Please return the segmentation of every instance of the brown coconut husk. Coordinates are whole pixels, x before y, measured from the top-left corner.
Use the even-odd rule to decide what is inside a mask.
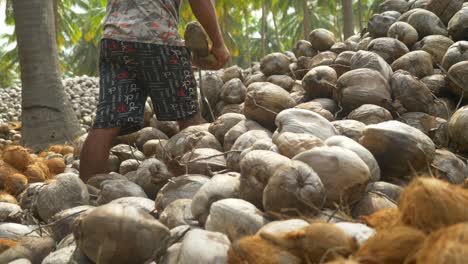
[[[295,45],[293,51],[296,57],[298,58],[302,56],[308,57],[312,57],[316,55],[317,55],[317,51],[314,50],[311,43],[309,41],[305,40],[299,40]]]
[[[31,164],[32,162],[33,161],[28,149],[25,148],[20,146],[10,146],[5,149],[3,153],[3,160],[18,170],[21,171],[25,170],[27,166]]]
[[[369,31],[371,37],[377,38],[382,37],[386,37],[389,29],[391,25],[397,21],[397,19],[391,16],[388,16],[380,14],[375,14],[369,19],[368,24],[368,33]]]
[[[315,147],[320,147],[324,145],[321,139],[313,135],[302,133],[285,132],[281,133],[273,139],[273,143],[277,144],[279,153],[289,158],[292,158],[298,154],[304,151],[311,149]]]
[[[289,72],[289,66],[290,62],[288,57],[285,54],[277,52],[276,53],[272,53],[267,55],[263,58],[262,57],[260,69],[262,73],[266,76],[274,75],[278,75],[285,74]]]
[[[391,79],[391,83],[392,95],[395,101],[400,102],[402,106],[406,111],[411,112],[419,112],[430,113],[431,110],[434,104],[434,99],[430,90],[425,84],[410,73],[403,70],[399,70],[395,72]],[[399,111],[403,113],[403,110]]]
[[[443,58],[442,63],[443,68],[448,71],[453,65],[459,62],[468,60],[468,41],[460,41],[450,46]]]
[[[409,72],[418,78],[422,78],[429,75],[432,75],[434,71],[433,66],[432,55],[425,51],[421,50],[419,51],[413,51],[406,54],[401,57],[392,63],[392,67],[393,71],[404,70]]]
[[[348,236],[340,229],[334,225],[327,223],[316,222],[298,231],[293,231],[285,234],[275,235],[269,233],[263,232],[259,235],[264,239],[282,248],[286,249],[307,263],[321,263],[325,261],[330,261],[340,257],[347,257],[357,250],[358,245],[355,239]]]
[[[427,236],[421,231],[414,228],[402,226],[399,226],[379,231],[365,242],[361,246],[354,256],[354,258],[363,264],[399,264],[404,263],[405,259],[411,258],[418,251]]]
[[[315,50],[324,51],[328,50],[335,44],[336,40],[334,33],[328,30],[321,28],[313,30],[310,34],[309,33],[308,39],[312,45]]]
[[[347,119],[349,119],[359,121],[367,125],[380,123],[386,121],[393,120],[393,117],[391,113],[386,109],[382,107],[375,105],[369,104],[365,104],[352,111],[347,117]]]
[[[47,151],[52,152],[63,155],[69,154],[74,152],[74,148],[72,146],[64,145],[51,145],[47,150]]]
[[[466,263],[468,256],[468,223],[461,223],[440,230],[429,235],[414,258],[407,262],[410,264],[423,263],[428,264],[459,264]]]
[[[456,41],[464,40],[468,40],[467,34],[468,28],[468,6],[465,6],[454,15],[451,19],[448,24],[448,31],[451,37]]]
[[[448,32],[446,27],[437,15],[427,10],[418,10],[411,14],[408,18],[407,22],[415,28],[418,32],[420,38],[422,38],[431,35],[439,35],[448,36]]]
[[[449,84],[448,80],[445,75],[441,74],[436,74],[428,76],[427,76],[420,80],[431,90],[431,92],[437,96],[440,96],[449,92],[448,88]]]
[[[43,182],[51,176],[49,167],[45,164],[45,161],[39,160],[34,163],[28,166],[24,172],[23,172],[26,177],[28,178],[28,182],[32,183],[37,182]]]
[[[414,50],[423,50],[427,52],[432,55],[432,59],[435,65],[442,64],[443,58],[450,46],[454,44],[453,40],[445,36],[439,35],[431,35],[425,37],[420,41],[416,43],[412,48]]]
[[[10,239],[0,239],[0,254],[1,254],[8,249],[14,247],[18,244],[18,241]]]
[[[309,71],[304,77],[302,81],[302,84],[305,90],[308,94],[310,99],[321,98],[329,98],[332,96],[334,88],[336,85],[337,79],[337,75],[336,71],[332,68],[328,66],[318,66]]]
[[[377,230],[383,230],[403,225],[401,221],[401,214],[398,208],[385,208],[367,216],[362,216],[360,219],[367,225]]]
[[[348,259],[340,258],[339,259],[332,261],[327,262],[324,264],[360,264],[360,263],[352,259]]]
[[[441,228],[462,222],[468,221],[468,210],[465,209],[468,202],[468,191],[459,186],[448,183],[439,179],[424,177],[418,177],[411,182],[402,193],[400,197],[399,206],[402,216],[402,220],[404,224],[415,227],[428,233],[435,231]]]
[[[281,87],[287,91],[291,91],[295,83],[295,80],[291,77],[287,75],[272,75],[267,78],[267,82],[270,82],[277,85]]]
[[[329,111],[328,110],[323,108],[320,103],[311,101],[311,102],[304,103],[296,105],[294,108],[304,109],[312,111],[322,116],[329,121],[334,121],[335,119],[334,115]]]
[[[408,47],[402,42],[396,39],[385,37],[381,37],[383,38],[378,38],[371,41],[368,46],[368,50],[376,53],[382,57],[386,62],[390,64],[400,57],[409,52]]]
[[[408,23],[399,21],[392,24],[388,30],[387,35],[388,37],[397,39],[404,43],[407,47],[411,47],[418,41],[419,37],[417,30],[409,24]]]
[[[453,184],[463,184],[466,178],[467,168],[468,170],[466,163],[464,162],[453,153],[448,150],[444,149],[437,149],[435,157],[431,165],[434,171],[434,173],[437,178],[445,180]]]
[[[17,202],[16,198],[12,195],[4,191],[0,191],[0,202],[5,202],[10,203],[17,204]]]
[[[378,10],[381,12],[392,11],[396,11],[403,14],[404,13],[410,8],[410,4],[407,1],[403,0],[386,0],[378,6]]]
[[[359,218],[363,216],[367,216],[384,209],[397,208],[397,203],[385,195],[380,193],[367,192],[365,196],[353,206],[351,211],[353,218]]]
[[[375,53],[367,51],[358,51],[353,56],[350,61],[351,65],[351,70],[362,68],[366,68],[375,70],[381,73],[382,76],[387,80],[391,78],[393,73],[391,66],[385,61],[382,57]]]
[[[448,76],[450,81],[449,89],[450,87],[451,92],[456,94],[457,95],[461,95],[463,90],[464,92],[465,90],[464,98],[468,98],[468,94],[466,91],[468,91],[468,61],[463,61],[453,65],[448,72]]]
[[[66,167],[66,166],[65,162],[63,158],[51,158],[53,159],[46,160],[45,163],[49,169],[51,174],[54,175],[56,175],[64,172]]]
[[[429,0],[427,4],[426,9],[432,12],[438,16],[442,21],[443,23],[447,25],[450,20],[454,15],[454,14],[462,8],[464,0]]]
[[[464,152],[468,151],[468,136],[466,132],[468,128],[468,122],[465,121],[468,119],[468,106],[464,106],[455,112],[451,118],[448,125],[448,130],[451,142],[455,147],[459,151]]]
[[[309,70],[315,67],[322,66],[331,66],[334,62],[337,57],[337,54],[331,51],[324,51],[326,52],[322,52],[315,56],[309,61],[307,69]]]
[[[15,196],[19,194],[28,187],[28,180],[26,176],[20,173],[14,173],[6,176],[5,177],[3,183],[4,187],[4,191]]]

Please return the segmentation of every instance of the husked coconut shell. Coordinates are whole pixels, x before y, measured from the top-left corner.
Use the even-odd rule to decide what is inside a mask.
[[[239,151],[237,152],[233,152],[226,154],[226,159],[227,167],[231,170],[239,172],[240,170],[240,166],[241,152],[245,151],[247,148],[252,147],[252,145],[261,140],[265,140],[272,144],[271,134],[261,130],[253,130],[247,132],[239,137],[235,142],[230,151]]]
[[[277,135],[273,141],[278,147],[279,153],[289,158],[292,158],[298,154],[304,151],[311,149],[315,147],[323,146],[323,140],[313,135],[305,133],[282,132]]]
[[[290,215],[315,215],[317,212],[316,208],[322,208],[325,201],[325,190],[321,180],[314,170],[306,164],[300,161],[293,160],[284,164],[277,169],[269,180],[263,192],[263,208],[267,211]]]
[[[224,106],[222,110],[219,114],[221,115],[229,113],[233,113],[242,114],[244,113],[244,103],[240,104],[228,104]]]
[[[134,183],[127,180],[106,180],[101,185],[101,191],[98,198],[97,203],[100,205],[108,203],[113,200],[123,197],[140,197],[147,198],[147,196],[143,189],[138,185]]]
[[[370,37],[364,37],[366,38],[362,38],[358,44],[357,49],[359,51],[363,50],[367,51],[367,48],[370,43],[374,38]]]
[[[210,176],[213,172],[222,170],[226,169],[226,161],[224,157],[223,153],[217,150],[208,148],[193,149],[195,151],[186,153],[181,159],[181,164],[186,164],[189,174],[198,174]]]
[[[349,119],[356,120],[361,122],[367,125],[380,123],[386,121],[393,120],[392,114],[386,109],[382,107],[375,105],[369,104],[365,104],[352,111],[347,117]]]
[[[400,218],[400,212],[398,208],[387,208],[389,209],[384,209],[377,212],[368,216],[363,216],[361,219],[363,223],[372,228],[373,228],[378,231],[380,230],[384,230],[398,226],[402,225]]]
[[[266,233],[276,235],[283,235],[290,232],[295,231],[299,231],[309,225],[309,223],[304,220],[300,219],[291,219],[287,220],[277,221],[270,222],[263,226],[257,233],[257,234]]]
[[[339,222],[341,223],[336,223],[335,226],[339,228],[349,236],[355,238],[359,245],[361,245],[376,233],[376,231],[372,228],[371,228],[366,225],[360,223],[346,222]]]
[[[418,10],[410,15],[407,22],[415,28],[418,32],[420,38],[422,38],[431,35],[437,35],[448,36],[448,32],[446,27],[437,15],[427,10]]]
[[[166,145],[166,149],[171,152],[170,153],[173,158],[182,156],[193,149],[198,148],[212,148],[221,151],[222,147],[218,140],[217,140],[215,136],[208,132],[208,127],[202,126],[190,126],[180,132],[176,135],[169,139]]]
[[[464,0],[429,0],[427,4],[426,9],[432,12],[437,15],[441,19],[443,23],[447,25],[450,20],[455,14],[458,11],[462,8]]]
[[[443,58],[450,46],[451,46],[455,43],[451,39],[445,36],[437,35],[431,35],[425,37],[420,41],[415,44],[412,48],[414,50],[423,50],[427,52],[432,55],[432,60],[435,65],[442,64]]]
[[[230,198],[228,199],[223,199],[213,203],[210,210],[210,214],[207,219],[205,227],[207,231],[219,232],[227,235],[231,241],[235,241],[245,236],[254,235],[264,225],[269,222],[254,205],[246,201],[239,199]]]
[[[54,215],[51,219],[51,224],[48,229],[50,230],[51,234],[55,241],[60,241],[68,235],[72,233],[72,227],[74,222],[80,215],[88,210],[93,209],[93,206],[83,205],[85,206],[79,206],[67,209],[64,210]]]
[[[433,75],[427,76],[421,79],[422,82],[430,89],[432,93],[438,96],[445,94],[449,91],[449,85],[448,80],[445,75],[441,74],[435,74]]]
[[[314,68],[307,73],[302,80],[302,84],[304,88],[304,90],[308,93],[309,97],[313,99],[318,98],[324,98],[331,97],[335,86],[337,81],[337,75],[336,71],[332,68],[328,66],[319,66]]]
[[[289,76],[285,75],[272,75],[267,78],[267,82],[269,82],[277,85],[281,87],[287,91],[291,91],[292,87],[293,87],[295,82],[294,79]]]
[[[89,202],[89,194],[86,186],[76,174],[68,173],[64,173],[56,176],[54,180],[39,188],[35,204],[36,209],[41,219],[48,222],[55,214],[63,210],[81,205],[87,205]]]
[[[263,73],[259,72],[259,73],[254,74],[247,78],[246,79],[244,83],[247,87],[251,84],[257,82],[265,82],[267,78]]]
[[[367,192],[366,195],[353,206],[352,211],[353,218],[358,219],[364,216],[367,216],[384,209],[393,208],[397,208],[396,201],[390,199],[384,195],[379,194],[371,192]]]
[[[106,181],[107,180],[127,180],[129,179],[120,174],[116,173],[110,173],[106,174],[97,174],[91,177],[86,183],[86,184],[99,189],[101,186],[102,182]]]
[[[382,181],[376,181],[378,182],[373,182],[367,185],[366,192],[379,194],[385,196],[394,201],[398,201],[399,199],[400,194],[403,190],[403,188],[397,185],[390,183]]]
[[[450,20],[448,24],[448,31],[453,40],[457,41],[464,40],[468,40],[467,34],[468,30],[468,6],[465,6],[454,15]]]
[[[120,166],[119,173],[123,175],[127,174],[128,172],[135,171],[137,170],[140,164],[141,163],[137,160],[133,159],[128,159],[130,160],[126,160],[120,164]]]
[[[199,229],[195,229],[190,231],[186,236],[182,242],[177,264],[195,264],[218,263],[227,263],[227,253],[230,246],[230,242],[226,235],[221,233],[207,231]]]
[[[453,184],[462,184],[466,179],[468,175],[467,165],[459,158],[454,154],[448,150],[444,149],[437,149],[434,159],[431,165],[435,172],[434,172],[438,178],[443,179]]]
[[[211,107],[214,108],[219,100],[224,82],[223,81],[217,74],[209,73],[207,73],[202,76],[202,86],[203,92],[205,96],[209,102]]]
[[[241,176],[240,181],[240,198],[245,200],[253,204],[258,208],[262,208],[262,199],[263,191],[268,182],[269,179],[279,167],[290,160],[290,159],[275,152],[263,150],[254,150],[244,156],[240,163]]]
[[[318,99],[314,99],[310,102],[318,103],[320,104],[322,108],[327,110],[331,113],[336,113],[339,109],[339,108],[334,100],[329,98],[316,98]]]
[[[29,263],[42,263],[43,259],[50,253],[55,249],[55,242],[52,238],[47,236],[41,237],[35,237],[25,236],[14,246],[3,252],[0,256],[0,263],[12,263],[19,259],[26,259],[30,261]]]
[[[334,121],[335,118],[333,114],[327,110],[323,108],[321,104],[317,102],[311,102],[313,101],[305,103],[304,103],[296,105],[294,108],[303,109],[307,110],[312,111],[322,116],[329,121]]]
[[[163,132],[163,133],[169,137],[171,137],[178,133],[180,131],[179,128],[178,123],[175,121],[159,121],[154,115],[153,117],[150,121],[150,126],[158,129]]]
[[[357,43],[353,41],[346,40],[345,42],[338,42],[333,45],[330,49],[330,51],[335,52],[333,53],[339,54],[346,51],[352,51],[356,50],[357,47]]]
[[[431,138],[437,146],[447,146],[449,139],[448,128],[448,124],[447,120],[434,116],[419,112],[410,112],[408,113],[402,114],[398,120],[416,128],[420,130]]]
[[[350,138],[356,141],[359,141],[360,136],[361,137],[364,130],[366,126],[364,123],[354,120],[338,120],[332,122],[333,125],[339,133],[340,134]]]
[[[326,201],[325,205],[329,208],[334,208],[335,204],[351,204],[357,201],[364,195],[364,191],[371,177],[370,171],[368,167],[357,154],[350,150],[340,147],[333,146],[331,147],[325,146],[316,148],[301,153],[294,157],[294,160],[298,160],[303,162],[310,166],[319,176],[325,188],[326,197]]]
[[[231,80],[237,78],[241,80],[242,82],[244,79],[243,70],[239,66],[235,65],[228,68],[224,69],[223,74],[222,72],[221,78],[224,83],[226,83]]]
[[[308,57],[312,57],[316,55],[317,55],[317,51],[314,50],[311,43],[309,41],[305,40],[298,40],[300,41],[296,42],[295,46],[293,49],[293,51],[296,57],[298,58],[302,56]]]
[[[393,38],[397,39],[403,43],[409,48],[413,46],[418,40],[419,39],[419,35],[416,29],[408,23],[399,21],[392,24],[388,30],[387,35],[387,37]]]
[[[449,48],[444,56],[442,61],[442,65],[445,70],[448,70],[455,64],[462,61],[468,61],[468,41],[460,41],[458,42],[457,42],[451,46]]]
[[[449,121],[448,128],[450,140],[455,146],[458,151],[464,152],[468,151],[468,136],[466,132],[468,128],[468,106],[464,106],[455,112]]]
[[[425,51],[421,50],[419,51],[413,51],[408,53],[404,55],[391,64],[393,71],[401,70],[404,70],[409,72],[416,77],[421,78],[433,74],[433,63],[431,54]]]
[[[163,224],[170,229],[180,226],[194,224],[196,224],[196,221],[194,221],[191,211],[191,206],[192,200],[188,199],[178,199],[169,204],[161,213],[159,217],[159,221]]]
[[[326,52],[322,52],[312,58],[309,62],[307,66],[307,70],[309,70],[315,67],[322,66],[328,66],[332,65],[335,60],[337,56],[337,54],[333,52],[329,51],[324,51]]]
[[[145,143],[142,150],[146,157],[151,157],[153,156],[161,160],[166,160],[170,158],[169,152],[165,147],[167,143],[167,140],[163,140],[153,139],[155,140],[150,140]]]
[[[152,213],[155,209],[155,206],[154,201],[147,198],[139,197],[124,197],[113,200],[109,203],[115,204],[113,203],[121,204],[125,206],[131,206],[144,211],[148,213]]]
[[[309,33],[308,39],[312,45],[312,47],[316,50],[320,51],[324,51],[328,50],[332,47],[336,40],[335,35],[331,31],[321,28],[313,30]]]
[[[221,144],[224,144],[224,138],[227,132],[238,123],[243,120],[245,120],[245,116],[241,114],[233,113],[229,113],[221,116],[217,118],[214,122],[210,124],[209,128],[209,132],[215,136]]]
[[[289,66],[290,62],[288,57],[282,53],[276,52],[277,53],[272,53],[267,55],[261,60],[261,64],[260,69],[265,76],[267,76],[279,74],[279,75],[288,73],[289,71]]]
[[[88,211],[80,216],[76,221],[73,227],[73,233],[79,248],[82,252],[94,262],[105,263],[141,263],[162,255],[167,249],[170,236],[169,229],[155,219],[149,214],[143,211],[130,206],[126,206],[118,204],[108,204]],[[119,239],[124,239],[127,243],[119,243]]]
[[[430,113],[432,106],[433,108],[434,100],[431,92],[429,89],[423,82],[416,78],[410,73],[402,70],[397,70],[399,71],[395,72],[391,80],[391,86],[394,100],[400,102],[403,107],[410,112],[421,112]]]
[[[151,127],[146,127],[138,131],[138,136],[136,142],[135,142],[138,149],[142,149],[143,145],[148,141],[152,139],[163,139],[167,140],[169,138],[163,132],[158,129]]]
[[[299,133],[304,133],[316,136],[323,141],[329,137],[339,134],[330,122],[320,115],[314,112],[307,110],[301,109],[297,109],[293,108],[281,112],[276,118],[275,123],[278,128],[277,132],[280,133],[288,132]]]
[[[2,189],[6,192],[12,195],[18,195],[28,187],[28,178],[24,175],[20,173],[9,173],[14,171],[8,171],[8,168],[5,172],[7,173],[0,176],[2,183],[3,181],[3,187]],[[2,169],[5,168],[4,166]],[[2,173],[1,170],[0,173]]]
[[[124,160],[131,159],[143,160],[145,159],[145,155],[140,151],[136,148],[126,144],[120,144],[111,148],[110,152],[119,158],[120,162],[123,162]]]
[[[346,65],[344,66],[349,66],[351,65],[351,61],[352,57],[356,54],[356,51],[345,51],[341,53],[336,57],[335,64]]]
[[[192,214],[194,218],[198,220],[203,227],[210,212],[211,204],[219,200],[230,198],[237,198],[238,196],[240,182],[239,175],[240,174],[231,173],[227,174],[220,174],[213,176],[213,178],[199,189],[193,197],[191,207]]]
[[[400,178],[411,175],[412,173],[426,169],[433,159],[435,154],[435,146],[431,139],[419,130],[398,121],[388,121],[381,123],[367,126],[360,140],[361,145],[370,151],[376,159],[379,165],[383,179],[396,178]]]
[[[361,160],[365,162],[368,167],[371,174],[370,181],[375,182],[380,179],[380,169],[378,163],[370,152],[360,144],[353,140],[344,136],[333,136],[328,139],[324,142],[326,146],[336,146],[351,150],[361,158]]]
[[[378,38],[371,41],[367,47],[368,51],[374,52],[380,56],[389,64],[391,64],[397,59],[409,52],[408,47],[402,42],[397,39],[385,37],[381,37],[383,38]]]
[[[450,90],[454,93],[461,96],[462,90],[467,91],[468,89],[468,61],[463,61],[453,65],[448,72],[448,76],[450,80],[451,84],[449,86]]]
[[[240,79],[236,78],[234,78],[225,83],[222,88],[221,97],[224,102],[230,104],[239,104],[243,102],[244,102],[246,94],[246,88]]]
[[[380,14],[375,14],[369,19],[368,24],[368,33],[369,31],[371,37],[377,38],[382,37],[386,37],[389,29],[391,25],[397,21],[397,19],[391,16],[387,16]]]
[[[15,204],[17,203],[17,201],[15,197],[7,193],[2,191],[1,193],[0,191],[0,202],[5,202]]]
[[[392,101],[390,91],[390,87],[387,80],[378,72],[374,70],[364,68],[350,71],[341,76],[338,80],[337,85],[337,93],[336,98],[343,109],[343,114],[346,114],[359,107],[365,104],[373,104],[389,109]]]
[[[248,131],[253,130],[261,130],[267,132],[267,133],[271,133],[271,132],[256,122],[251,120],[242,120],[235,125],[230,129],[227,131],[224,137],[224,150],[226,151],[230,150],[235,142],[240,136]]]
[[[168,205],[174,201],[178,199],[192,199],[197,192],[200,188],[200,187],[209,182],[209,178],[205,176],[201,175],[186,175],[173,178],[158,192],[155,202],[155,206],[158,211],[162,211]]]
[[[267,128],[274,128],[274,120],[277,114],[283,110],[294,107],[296,103],[287,91],[274,84],[264,82],[266,83],[255,83],[249,86],[247,90],[247,96],[245,101],[244,112],[246,118],[256,121],[263,126]]]
[[[115,154],[111,154],[109,155],[108,164],[108,171],[111,172],[118,172],[120,168],[120,164],[121,162],[118,156],[114,155]],[[79,164],[78,162],[78,166],[77,169],[79,168]],[[79,160],[77,161],[79,162]]]
[[[381,12],[392,11],[396,11],[400,13],[404,13],[409,10],[410,7],[408,2],[404,0],[386,0],[378,6],[378,10]]]

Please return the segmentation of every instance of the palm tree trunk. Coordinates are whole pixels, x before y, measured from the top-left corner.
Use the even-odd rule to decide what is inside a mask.
[[[338,4],[336,4],[335,7],[335,13],[336,15],[334,17],[335,21],[335,25],[336,31],[338,34],[341,41],[343,40],[342,28],[341,27],[339,13],[338,8]]]
[[[343,27],[344,39],[346,39],[353,35],[354,35],[354,18],[353,11],[352,0],[342,0],[343,23]]]
[[[276,14],[275,10],[271,10],[272,15],[273,19],[274,28],[275,32],[275,37],[277,48],[280,52],[281,50],[281,44],[280,42],[278,28],[277,23]]]
[[[262,29],[261,33],[262,47],[262,56],[263,58],[266,54],[266,16],[267,16],[265,4],[265,0],[262,0],[261,4],[262,6]]]
[[[14,0],[13,9],[15,21],[19,57],[20,61],[22,89],[22,136],[23,144],[34,149],[42,149],[53,143],[64,143],[72,140],[80,132],[77,119],[64,92],[58,60],[53,2],[48,0]]]
[[[246,29],[245,30],[246,45],[246,49],[248,66],[249,68],[251,64],[251,52],[250,43],[249,28],[248,30],[249,22],[249,15],[248,10],[246,6],[243,7],[243,8],[245,24]]]
[[[363,19],[362,4],[362,0],[358,0],[357,5],[358,3],[358,8],[357,6],[358,11],[359,23],[359,29],[361,33],[363,29]]]
[[[303,0],[303,15],[304,19],[303,24],[303,31],[304,29],[303,35],[304,33],[304,39],[307,39],[309,34],[311,31],[310,19],[310,15],[308,7],[308,0]]]

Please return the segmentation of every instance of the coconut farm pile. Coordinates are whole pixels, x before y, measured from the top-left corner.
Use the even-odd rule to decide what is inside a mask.
[[[388,0],[379,5],[379,13],[371,17],[366,31],[341,42],[326,29],[313,29],[308,39],[299,41],[292,51],[272,53],[245,70],[237,66],[203,75],[198,82],[207,101],[199,99],[205,123],[180,130],[176,122],[158,121],[148,100],[145,112],[145,128],[135,133],[119,137],[111,149],[108,165],[110,173],[99,174],[84,182],[78,177],[79,155],[86,133],[69,146],[55,144],[38,153],[14,144],[22,137],[11,123],[0,124],[0,137],[4,140],[0,150],[0,263],[32,264],[144,263],[161,264],[204,263],[258,264],[281,263],[377,264],[468,263],[468,183],[467,179],[468,121],[468,50],[468,4],[457,0],[418,1]],[[90,100],[88,109],[78,116],[92,116],[94,99]],[[17,114],[11,112],[3,121],[12,121]],[[78,96],[70,97],[72,104],[78,104]]]

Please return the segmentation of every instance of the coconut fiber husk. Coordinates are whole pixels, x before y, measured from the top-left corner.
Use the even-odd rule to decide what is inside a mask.
[[[56,157],[58,158],[53,158],[45,161],[45,163],[49,170],[52,175],[56,175],[64,172],[66,167],[64,159],[62,158]]]
[[[401,214],[398,208],[387,208],[378,211],[370,215],[361,217],[361,219],[366,225],[375,229],[378,231],[387,229],[402,225],[401,218]]]
[[[0,191],[0,202],[5,202],[10,203],[17,204],[17,201],[15,197],[8,193],[2,191],[1,193]]]
[[[4,191],[12,195],[17,195],[23,191],[28,185],[28,180],[26,176],[20,173],[15,173],[8,175],[4,178],[3,179]]]
[[[3,153],[3,160],[18,170],[21,171],[25,170],[28,165],[32,162],[32,157],[31,157],[29,152],[26,148],[19,146],[10,146],[5,149]]]
[[[468,211],[466,207],[468,203],[468,190],[456,185],[451,184],[441,180],[433,178],[426,178],[420,177],[413,180],[403,192],[400,197],[399,206],[402,216],[402,220],[404,224],[415,227],[428,233],[432,232],[444,227],[463,222],[468,221]]]
[[[399,264],[404,263],[405,259],[410,258],[418,251],[427,236],[422,231],[409,227],[401,226],[397,227],[381,230],[362,244],[360,248],[354,256],[361,264]]]
[[[43,182],[47,179],[48,179],[50,175],[50,171],[48,167],[40,160],[39,160],[34,163],[28,166],[27,167],[25,171],[23,172],[26,177],[27,177],[29,182],[31,183],[36,182]]]

